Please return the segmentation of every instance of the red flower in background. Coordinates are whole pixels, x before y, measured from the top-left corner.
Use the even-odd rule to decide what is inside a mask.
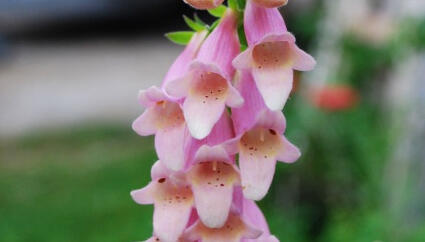
[[[359,98],[358,92],[353,88],[347,85],[340,85],[336,86],[323,86],[325,87],[315,89],[310,95],[310,99],[313,105],[319,108],[329,111],[340,111],[352,108],[358,104]]]

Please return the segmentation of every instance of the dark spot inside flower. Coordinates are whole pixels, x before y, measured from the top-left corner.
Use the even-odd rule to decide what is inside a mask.
[[[274,129],[269,129],[270,134],[275,135],[276,135],[276,131],[272,130]]]
[[[264,158],[268,158],[267,154],[266,156],[265,154]]]
[[[223,187],[225,185],[223,183],[219,185]]]
[[[166,178],[161,178],[157,181],[160,183],[164,183],[166,180]]]

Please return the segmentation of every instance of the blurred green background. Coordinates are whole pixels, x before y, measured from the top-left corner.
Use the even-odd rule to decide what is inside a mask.
[[[297,88],[284,110],[288,122],[286,136],[303,151],[300,161],[290,165],[279,163],[274,181],[269,194],[259,204],[268,220],[271,230],[281,241],[300,242],[359,241],[425,241],[425,99],[425,14],[399,10],[394,1],[386,1],[387,5],[374,1],[360,1],[360,7],[351,1],[302,1],[291,3],[283,11],[289,28],[297,37],[299,45],[308,50],[317,58],[319,65],[315,71],[298,76]],[[135,100],[137,89],[132,96],[124,95],[127,102],[134,102],[134,107],[119,120],[109,119],[102,116],[57,124],[48,119],[40,123],[21,132],[10,132],[7,107],[14,107],[13,99],[5,99],[1,111],[4,134],[0,140],[0,241],[136,241],[151,237],[152,206],[138,206],[130,199],[130,191],[146,185],[150,179],[150,167],[156,160],[152,137],[139,137],[130,129],[130,122],[141,112]],[[115,30],[111,32],[113,36],[143,43],[147,37],[134,29],[140,18],[120,20],[129,26],[125,33]],[[6,52],[13,51],[15,43],[34,43],[33,34],[20,30],[11,34],[4,31]],[[354,93],[355,99],[348,98],[346,94],[322,94],[321,98],[329,101],[324,104],[316,99],[319,92],[333,86],[342,86]],[[41,38],[43,45],[58,42],[50,26],[46,33],[36,35],[36,43]],[[6,95],[10,76],[3,67],[0,71],[2,95]],[[172,10],[181,13],[191,11],[180,4]],[[13,59],[6,53],[3,66],[13,65]],[[143,82],[144,76],[138,76],[140,88],[147,88],[147,84]],[[102,31],[95,40],[108,38]],[[160,32],[152,31],[147,36],[161,36]],[[177,52],[172,51],[167,56],[172,60]],[[342,107],[332,108],[335,102],[343,103]],[[341,9],[358,14],[346,15]],[[77,40],[88,41],[85,34]],[[74,107],[83,109],[84,104],[79,103]],[[74,32],[80,32],[78,25],[73,27]],[[165,73],[166,69],[157,68],[159,73]],[[417,9],[425,6],[417,2]],[[181,28],[181,21],[173,27]],[[164,45],[173,44],[157,40]],[[164,22],[167,31],[171,27]],[[61,41],[69,36],[60,36]],[[120,85],[127,86],[124,80]],[[109,86],[105,80],[102,85]],[[95,99],[94,103],[103,101]]]

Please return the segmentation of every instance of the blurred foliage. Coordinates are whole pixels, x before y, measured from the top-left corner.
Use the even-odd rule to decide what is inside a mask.
[[[352,85],[360,91],[362,98],[360,104],[354,109],[341,112],[324,112],[313,107],[300,95],[293,95],[285,109],[288,124],[287,137],[303,151],[303,157],[295,164],[278,164],[275,178],[269,193],[265,199],[259,203],[269,222],[271,230],[282,241],[298,242],[381,241],[425,241],[425,222],[400,228],[387,209],[387,196],[384,192],[384,171],[390,155],[390,136],[398,136],[390,128],[389,117],[375,101],[384,80],[377,75],[384,75],[410,51],[423,50],[425,45],[425,20],[405,20],[392,40],[379,46],[366,43],[350,33],[345,34],[340,44],[344,61],[334,78]],[[38,135],[0,144],[0,241],[130,241],[141,240],[151,235],[152,206],[137,206],[128,195],[130,191],[146,185],[150,179],[150,168],[156,159],[152,138],[140,138],[128,128],[97,127],[70,130],[57,133]],[[288,16],[289,30],[295,30],[301,47],[313,46],[317,34],[317,26],[324,12],[318,0],[316,6],[307,11]]]

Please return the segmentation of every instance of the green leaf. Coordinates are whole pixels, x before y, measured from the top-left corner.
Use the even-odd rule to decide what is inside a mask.
[[[221,18],[227,9],[224,5],[221,5],[216,8],[208,10],[209,13],[213,16],[219,18]]]
[[[189,27],[195,31],[200,31],[205,30],[205,26],[196,22],[188,17],[184,15],[183,14],[183,18],[186,23]]]
[[[195,12],[194,14],[194,19],[197,23],[202,25],[205,26],[207,25],[203,20],[199,18],[199,17]]]
[[[165,34],[166,37],[171,41],[177,44],[182,45],[187,45],[190,41],[192,37],[195,32],[189,31],[176,31],[178,32],[173,32]]]

